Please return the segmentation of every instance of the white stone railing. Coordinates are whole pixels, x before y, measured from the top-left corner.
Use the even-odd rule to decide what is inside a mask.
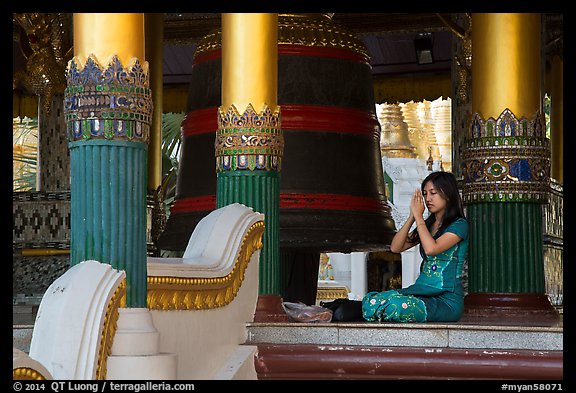
[[[161,333],[160,351],[178,354],[177,378],[190,380],[201,379],[255,379],[254,355],[257,348],[243,345],[247,338],[246,324],[253,321],[258,295],[258,265],[264,227],[264,216],[241,204],[231,204],[224,209],[217,209],[200,221],[193,233],[182,258],[148,258],[148,303],[156,329]]]
[[[84,261],[74,266],[52,283],[42,298],[32,336],[29,355],[15,349],[13,365],[15,379],[187,379],[256,379],[254,360],[257,347],[244,345],[247,338],[246,324],[253,321],[258,295],[259,258],[264,228],[264,216],[243,205],[235,203],[215,210],[198,223],[182,258],[148,258],[147,308],[125,308],[126,284],[125,273],[97,261]]]

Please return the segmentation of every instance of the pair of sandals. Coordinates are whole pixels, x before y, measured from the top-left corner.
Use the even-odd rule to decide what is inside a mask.
[[[344,298],[338,298],[333,301],[329,302],[320,302],[320,306],[332,310],[332,322],[353,322],[366,321],[363,317],[362,308],[362,301],[356,300],[352,300]]]

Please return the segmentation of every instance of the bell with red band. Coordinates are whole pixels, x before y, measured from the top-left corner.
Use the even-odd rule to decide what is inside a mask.
[[[288,15],[279,14],[278,69],[278,104],[281,109],[281,122],[284,144],[280,175],[280,216],[279,239],[281,248],[303,249],[316,252],[382,251],[391,241],[395,228],[386,197],[380,150],[380,127],[376,114],[371,67],[366,49],[358,38],[334,24],[328,16]],[[207,36],[198,45],[195,54],[185,119],[182,124],[182,143],[176,197],[166,228],[158,242],[161,249],[184,250],[195,225],[216,206],[215,138],[218,127],[218,109],[221,104],[221,64],[220,35],[218,31]]]

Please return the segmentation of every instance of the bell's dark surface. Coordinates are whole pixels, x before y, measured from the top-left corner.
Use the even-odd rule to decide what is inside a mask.
[[[334,24],[328,17],[318,16],[279,15],[278,73],[278,104],[281,109],[281,122],[285,143],[280,180],[280,247],[317,252],[343,252],[383,250],[391,241],[395,228],[386,198],[379,142],[380,128],[376,115],[371,68],[367,51],[359,39]],[[221,103],[221,67],[220,32],[214,32],[200,42],[195,53],[185,119],[182,124],[182,144],[176,196],[166,227],[158,242],[159,248],[169,250],[184,250],[197,223],[216,207],[215,135],[217,128],[217,110]]]

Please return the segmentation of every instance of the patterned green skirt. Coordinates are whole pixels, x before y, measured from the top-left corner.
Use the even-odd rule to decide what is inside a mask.
[[[400,293],[396,290],[390,290],[382,292],[370,292],[365,295],[362,301],[363,318],[368,321],[393,322],[426,322],[427,314],[426,306],[423,300],[413,295],[405,295]]]

